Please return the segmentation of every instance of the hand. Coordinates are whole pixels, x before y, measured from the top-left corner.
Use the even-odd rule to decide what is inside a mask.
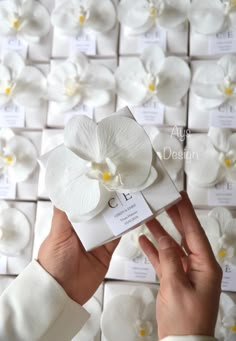
[[[191,203],[186,193],[182,193],[182,200],[176,205],[168,210],[168,214],[181,234],[183,238],[182,244],[187,253],[169,236],[157,220],[153,220],[147,224],[151,232],[158,243],[158,252],[153,245],[145,236],[141,236],[139,241],[143,250],[146,254],[155,269],[160,281],[160,288],[157,299],[156,313],[158,324],[158,335],[160,339],[170,336],[178,336],[195,335],[214,336],[214,331],[218,312],[219,300],[221,289],[222,271],[215,258],[210,245],[204,232],[196,216]]]
[[[55,208],[53,217],[51,230],[48,236],[41,246],[39,251],[38,260],[40,264],[64,289],[70,298],[81,305],[84,305],[93,295],[104,279],[109,266],[112,255],[120,240],[115,240],[97,248],[90,252],[86,252],[81,243],[74,230],[65,213]]]

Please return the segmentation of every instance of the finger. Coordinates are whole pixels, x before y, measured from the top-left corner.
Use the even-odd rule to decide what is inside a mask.
[[[154,268],[159,279],[161,278],[161,269],[160,264],[158,251],[148,238],[144,235],[143,235],[139,237],[139,242],[142,249],[144,253],[145,253],[153,267]]]
[[[70,236],[73,231],[74,231],[72,226],[65,213],[65,212],[62,211],[54,207],[54,212],[52,220],[50,235],[51,234],[55,236],[59,235],[64,234],[64,237]]]
[[[120,241],[121,238],[119,238],[114,240],[113,240],[105,244],[104,246],[111,256],[113,254]]]
[[[174,205],[166,211],[168,215],[172,221],[175,226],[182,236],[184,235],[184,229],[182,223],[182,222],[177,205]]]

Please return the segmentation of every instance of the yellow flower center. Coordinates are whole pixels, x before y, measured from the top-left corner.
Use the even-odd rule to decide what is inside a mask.
[[[236,333],[236,325],[234,325],[231,327],[231,331],[235,333]]]
[[[105,181],[110,181],[112,176],[111,175],[109,172],[104,172],[102,175],[102,179]]]
[[[4,94],[6,95],[10,95],[12,90],[11,87],[6,87],[4,90]]]
[[[144,337],[146,336],[146,330],[144,328],[140,328],[142,329],[139,329],[138,334],[139,332],[139,336]]]
[[[229,86],[230,87],[226,87],[225,90],[225,94],[228,95],[232,95],[233,91],[233,88]]]
[[[8,155],[4,157],[4,162],[9,165],[13,164],[14,160],[14,157],[12,155]]]
[[[222,258],[226,257],[227,254],[225,250],[224,249],[220,249],[222,250],[219,250],[218,255],[221,259]]]
[[[150,16],[154,18],[157,16],[157,9],[154,7],[153,6],[150,10]]]
[[[226,159],[225,158],[224,163],[227,168],[230,168],[232,165],[232,160],[228,159]]]
[[[12,23],[12,26],[16,29],[18,29],[20,25],[20,23],[19,19],[15,19]]]
[[[148,87],[149,91],[154,92],[156,88],[154,83],[150,83]]]
[[[84,15],[80,15],[79,18],[79,20],[80,24],[84,24],[85,20],[86,19]]]

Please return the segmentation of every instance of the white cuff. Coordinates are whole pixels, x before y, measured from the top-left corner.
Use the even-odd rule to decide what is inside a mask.
[[[21,341],[19,340],[30,341],[37,340],[46,341],[50,341],[54,340],[61,341],[71,340],[78,332],[88,320],[89,316],[85,309],[68,297],[68,296],[61,286],[41,267],[37,261],[32,261],[28,266],[4,292],[0,299],[0,334],[2,340]]]
[[[160,340],[162,341],[216,341],[218,340],[213,337],[205,336],[170,336],[163,339]]]

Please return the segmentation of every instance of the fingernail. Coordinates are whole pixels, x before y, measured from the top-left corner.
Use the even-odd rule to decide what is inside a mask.
[[[161,237],[158,241],[158,249],[163,250],[170,248],[174,246],[173,240],[168,236],[165,236]]]

